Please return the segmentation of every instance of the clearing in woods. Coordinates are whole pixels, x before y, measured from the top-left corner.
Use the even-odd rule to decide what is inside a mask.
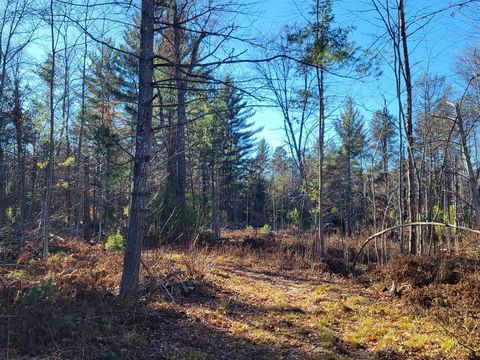
[[[267,257],[260,251],[242,248],[199,250],[184,252],[164,249],[144,252],[144,280],[140,298],[132,302],[121,302],[117,296],[123,252],[106,252],[100,245],[90,246],[71,239],[52,245],[53,254],[46,260],[30,260],[22,267],[2,271],[2,285],[3,317],[7,319],[2,326],[2,354],[5,358],[44,356],[61,358],[132,359],[416,359],[462,358],[466,355],[455,339],[448,337],[434,319],[410,307],[402,297],[396,297],[376,286],[365,286],[345,277],[286,266],[285,257]]]

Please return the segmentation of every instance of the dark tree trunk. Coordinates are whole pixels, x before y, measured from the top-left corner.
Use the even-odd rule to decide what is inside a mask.
[[[128,231],[120,292],[120,296],[124,298],[135,295],[138,287],[142,245],[145,232],[146,204],[148,195],[147,186],[147,180],[149,169],[151,139],[153,84],[153,54],[154,32],[154,0],[142,0],[140,38],[139,71],[138,116],[136,127],[136,139],[133,175],[133,186],[131,200]]]
[[[54,128],[55,124],[54,109],[54,86],[56,58],[56,45],[54,27],[53,0],[50,0],[50,29],[52,57],[52,62],[50,71],[49,106],[50,118],[49,149],[48,162],[46,176],[46,184],[44,206],[42,216],[43,231],[42,236],[43,240],[42,257],[45,258],[48,256],[48,230],[50,218],[51,202],[53,193],[54,177]]]
[[[2,142],[0,137],[0,233],[5,223],[6,198],[5,187],[5,182],[6,178],[5,173],[5,167],[4,152]]]
[[[23,145],[23,128],[21,107],[20,100],[19,81],[15,80],[14,98],[13,121],[16,133],[17,155],[17,186],[18,184],[17,200],[19,208],[19,213],[17,213],[17,224],[19,239],[19,246],[22,247],[24,240],[25,207],[25,155]]]
[[[181,50],[183,34],[180,25],[179,15],[175,5],[174,9],[173,20],[174,42],[175,71],[175,75],[177,98],[177,111],[176,146],[176,187],[175,192],[178,206],[183,207],[185,203],[186,175],[185,139],[185,127],[187,118],[186,111],[186,105],[185,96],[186,96],[184,76],[181,67]]]
[[[89,163],[89,159],[86,155],[83,160],[83,194],[82,199],[83,197],[83,203],[82,207],[83,207],[82,227],[83,239],[86,240],[90,240],[92,236],[92,226],[90,212],[91,203],[90,202],[90,182]]]
[[[324,84],[324,75],[323,70],[317,69],[317,78],[319,93],[319,128],[318,151],[318,165],[319,169],[318,182],[318,223],[317,236],[314,244],[313,253],[314,262],[325,257],[325,246],[323,226],[323,187],[324,189],[323,180],[324,148],[325,126]]]
[[[80,170],[83,146],[83,139],[85,123],[85,107],[86,79],[86,74],[88,43],[87,32],[84,35],[84,45],[82,63],[82,76],[81,99],[80,126],[78,140],[76,159],[75,170],[76,181],[75,182],[77,191],[80,191],[80,185],[83,181],[83,191],[81,196],[79,196],[78,203],[77,231],[77,233],[80,233],[79,227],[83,221],[83,227],[82,231],[84,240],[89,240],[86,236],[88,233],[85,221],[89,219],[88,208],[85,204],[88,204],[88,183],[84,180],[88,178],[88,174],[83,173],[83,180]],[[85,29],[87,26],[88,12],[89,6],[89,2],[87,1],[86,6],[84,22]],[[83,163],[83,171],[88,170],[88,157],[85,157]]]
[[[408,152],[407,182],[408,188],[408,212],[409,222],[413,222],[417,221],[416,193],[415,174],[415,161],[413,151],[413,146],[414,142],[413,135],[413,124],[412,101],[412,86],[410,68],[408,46],[406,30],[404,7],[404,0],[399,0],[398,5],[398,14],[400,30],[400,36],[402,45],[404,73],[406,96],[406,122],[405,126]],[[409,253],[415,255],[417,251],[417,238],[416,227],[409,227]]]

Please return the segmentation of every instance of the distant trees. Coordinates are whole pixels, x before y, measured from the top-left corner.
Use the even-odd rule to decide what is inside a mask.
[[[371,162],[370,169],[370,186],[367,186],[370,190],[371,219],[375,230],[382,229],[388,226],[391,221],[399,221],[400,215],[396,218],[394,209],[401,208],[394,199],[396,182],[394,171],[394,167],[398,156],[398,141],[396,129],[397,119],[389,112],[387,106],[381,110],[377,110],[374,114],[370,122],[371,134],[371,144],[369,149]],[[382,242],[383,251],[379,251],[377,246],[377,257],[381,257],[385,260],[387,256],[385,242]]]
[[[241,196],[244,186],[242,179],[248,171],[250,161],[248,157],[254,149],[255,142],[253,137],[258,132],[249,121],[253,114],[240,90],[236,86],[232,79],[226,78],[223,84],[218,85],[219,89],[213,91],[212,99],[200,109],[200,113],[207,114],[192,125],[192,136],[190,140],[193,144],[190,159],[192,163],[192,186],[190,190],[192,199],[198,199],[195,204],[200,203],[195,208],[198,218],[208,219],[215,234],[219,236],[220,226],[236,226],[243,225],[245,220],[245,208],[241,206]],[[200,191],[193,184],[202,184]]]
[[[458,67],[461,91],[440,75],[427,74],[419,76],[410,68],[413,40],[409,35],[435,14],[409,16],[410,7],[399,1],[395,4],[371,0],[388,38],[381,44],[390,50],[378,54],[390,63],[395,86],[394,101],[385,98],[372,114],[348,93],[333,99],[326,80],[348,78],[353,84],[361,61],[359,50],[349,39],[353,29],[335,19],[332,1],[316,0],[306,5],[305,17],[299,24],[285,29],[275,40],[261,46],[241,33],[237,20],[243,13],[242,2],[215,0],[142,1],[143,11],[138,13],[133,6],[88,1],[76,3],[7,1],[0,6],[0,220],[0,235],[14,236],[20,245],[31,239],[41,245],[43,256],[47,256],[50,234],[66,234],[97,243],[117,230],[128,234],[121,294],[127,297],[135,292],[140,276],[141,246],[192,240],[199,232],[208,231],[219,238],[222,228],[260,227],[266,224],[278,229],[316,230],[312,253],[313,267],[326,255],[325,230],[340,232],[343,238],[371,227],[377,230],[414,221],[444,221],[479,226],[480,209],[477,149],[479,104],[479,58],[477,49],[464,54]],[[409,252],[425,254],[457,240],[458,235],[432,226],[409,226]],[[258,101],[281,113],[284,144],[272,150],[253,119]],[[22,54],[37,36],[44,51],[34,66],[26,65]],[[380,248],[376,242],[376,257],[385,261],[389,258],[385,236]],[[250,58],[244,58],[246,49],[260,49]],[[239,68],[250,76],[247,80],[236,77]],[[405,236],[400,225],[398,237],[401,250]],[[241,63],[254,63],[252,70]]]
[[[269,192],[271,200],[272,225],[274,230],[283,229],[287,228],[288,220],[287,215],[292,208],[291,195],[293,191],[294,181],[293,176],[294,178],[293,164],[286,151],[281,147],[279,147],[273,152],[269,166],[270,166],[269,172],[270,176],[269,181]]]
[[[471,49],[457,61],[457,70],[462,80],[463,88],[462,97],[452,106],[455,108],[454,117],[454,123],[458,131],[462,151],[461,155],[466,165],[466,174],[468,181],[468,185],[470,192],[472,209],[474,209],[476,226],[480,227],[480,202],[478,170],[473,165],[475,161],[472,153],[472,149],[476,154],[476,140],[478,133],[477,125],[479,120],[480,112],[480,104],[478,95],[480,94],[480,50],[476,48]]]
[[[281,112],[283,119],[283,128],[286,146],[298,174],[295,178],[295,195],[300,216],[301,228],[309,210],[307,203],[308,199],[306,191],[306,161],[307,153],[313,139],[313,130],[316,125],[313,121],[316,92],[314,85],[314,76],[310,67],[303,65],[299,65],[294,59],[281,57],[273,61],[257,65],[257,69],[266,90],[268,101]],[[283,53],[298,51],[288,39],[288,33],[277,41],[276,47],[273,51]],[[271,55],[267,52],[267,56]]]
[[[40,22],[34,15],[34,1],[4,1],[0,7],[0,146],[0,234],[2,234],[5,225],[13,218],[17,226],[19,243],[23,245],[24,237],[24,225],[26,217],[25,211],[26,207],[25,198],[25,180],[20,181],[19,188],[15,187],[16,196],[12,200],[8,198],[8,190],[10,181],[17,176],[21,178],[26,173],[24,168],[26,139],[24,117],[22,113],[22,103],[24,99],[21,80],[22,54],[24,50],[32,41]],[[16,176],[7,172],[9,166],[7,152],[10,141],[15,136],[17,151],[17,171]],[[15,129],[15,134],[11,134],[8,128],[11,123]]]

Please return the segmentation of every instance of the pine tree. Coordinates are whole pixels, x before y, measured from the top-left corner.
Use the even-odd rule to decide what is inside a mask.
[[[342,198],[343,202],[343,222],[345,234],[349,235],[355,225],[359,215],[355,205],[354,191],[359,185],[359,179],[358,179],[360,167],[359,160],[365,151],[366,141],[364,131],[364,119],[354,107],[353,100],[349,97],[342,113],[337,119],[335,123],[335,129],[340,139],[340,147],[338,152],[340,169],[343,169],[343,176],[342,186],[344,190]]]
[[[285,150],[281,147],[277,147],[274,152],[271,159],[269,172],[270,176],[269,183],[269,192],[271,200],[272,210],[272,223],[274,230],[284,228],[287,220],[286,215],[291,208],[289,198],[293,188],[292,166]]]
[[[325,130],[326,126],[325,121],[325,72],[328,71],[341,69],[350,64],[354,64],[359,60],[355,58],[356,50],[353,43],[348,38],[352,28],[334,26],[334,17],[331,0],[315,0],[313,8],[310,14],[312,20],[308,21],[308,25],[299,31],[290,35],[290,41],[302,45],[301,55],[306,62],[315,66],[316,83],[318,92],[318,206],[318,237],[314,240],[313,249],[313,259],[316,261],[325,255],[325,248],[323,232],[323,219],[324,213],[323,202],[324,172]]]

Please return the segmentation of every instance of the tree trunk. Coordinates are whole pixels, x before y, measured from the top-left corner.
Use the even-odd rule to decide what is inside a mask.
[[[0,139],[0,234],[5,223],[6,200],[5,187],[6,178],[5,173],[5,166],[4,153],[3,146],[1,140],[1,136]]]
[[[182,62],[181,57],[182,36],[183,36],[179,21],[180,21],[179,16],[175,5],[174,9],[173,20],[175,63],[175,75],[177,98],[177,114],[176,149],[176,164],[177,168],[176,175],[176,197],[178,206],[183,207],[185,203],[186,175],[185,140],[185,128],[187,116],[186,113],[186,105],[185,96],[186,96],[184,76],[180,67]]]
[[[217,176],[215,170],[215,158],[211,165],[211,211],[212,231],[216,239],[220,237],[219,216],[219,212],[218,195],[217,197],[218,189],[216,180]]]
[[[138,287],[142,245],[145,231],[146,206],[148,193],[147,188],[147,180],[149,168],[151,140],[153,83],[153,65],[154,23],[154,0],[142,0],[140,38],[139,70],[138,118],[136,128],[136,139],[133,175],[133,185],[129,218],[129,224],[120,292],[120,296],[124,298],[135,295]]]
[[[415,222],[417,213],[416,204],[415,166],[415,161],[413,151],[413,124],[412,101],[412,87],[407,39],[404,8],[404,0],[398,0],[398,14],[403,55],[403,60],[406,97],[406,124],[405,126],[408,152],[407,180],[408,190],[408,210],[409,222]],[[415,227],[409,227],[409,253],[415,255],[417,251],[417,235]]]
[[[318,150],[318,165],[319,169],[318,178],[318,222],[317,237],[313,249],[313,261],[314,263],[325,256],[325,250],[323,222],[323,179],[324,147],[325,125],[325,112],[324,89],[324,73],[323,69],[316,68],[316,77],[319,94],[319,127]],[[316,7],[316,11],[317,23],[319,23],[320,17],[320,1],[317,0]],[[319,31],[317,28],[316,34],[317,42],[319,38]]]
[[[318,213],[319,218],[318,223],[318,235],[320,254],[321,258],[325,257],[325,250],[323,222],[323,187],[324,183],[323,179],[324,163],[324,148],[325,126],[325,116],[324,93],[324,74],[322,69],[320,72],[320,96],[319,119],[319,185],[318,183],[319,189]]]
[[[478,180],[475,172],[473,168],[470,152],[468,147],[467,136],[463,124],[463,119],[461,113],[460,107],[457,103],[455,106],[456,114],[456,120],[461,140],[461,143],[465,160],[467,165],[469,189],[471,194],[473,207],[475,211],[475,217],[476,227],[480,229],[480,201],[478,187]]]
[[[48,225],[50,219],[51,201],[53,192],[54,178],[54,128],[55,124],[54,111],[54,86],[56,58],[56,45],[54,27],[53,0],[50,0],[50,32],[51,40],[52,60],[50,77],[49,102],[50,122],[49,145],[49,149],[48,162],[46,176],[46,183],[44,207],[42,215],[42,221],[43,229],[42,236],[43,240],[42,255],[43,258],[48,257]]]
[[[78,204],[77,233],[80,233],[79,227],[83,220],[83,227],[82,231],[84,240],[89,240],[86,236],[88,232],[85,221],[89,219],[88,208],[85,204],[88,204],[88,182],[84,180],[88,178],[88,174],[84,174],[86,169],[88,172],[88,157],[84,157],[83,168],[83,180],[80,170],[83,146],[83,139],[85,123],[85,112],[86,74],[86,64],[88,52],[88,36],[85,31],[84,38],[84,45],[82,63],[82,76],[81,99],[80,126],[79,132],[75,167],[76,181],[76,187],[79,192],[82,181],[84,185],[82,194],[79,198]],[[85,28],[87,27],[87,23],[89,6],[89,1],[87,0],[85,13],[84,24]]]
[[[19,206],[19,214],[17,214],[17,223],[20,249],[24,242],[25,205],[25,155],[23,147],[23,128],[20,98],[19,81],[15,79],[14,98],[13,121],[16,133],[17,155],[17,174],[18,186],[17,199]]]
[[[83,182],[83,205],[82,230],[84,240],[90,240],[92,236],[92,228],[90,212],[90,193],[89,195],[90,187],[89,159],[86,155],[83,160],[83,177],[84,175]]]

